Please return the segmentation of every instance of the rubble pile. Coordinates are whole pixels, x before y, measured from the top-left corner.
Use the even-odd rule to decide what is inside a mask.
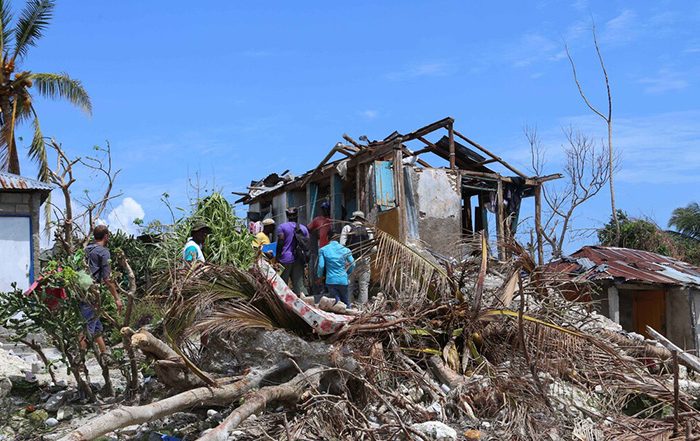
[[[387,290],[359,310],[326,313],[344,317],[342,325],[324,334],[318,324],[305,321],[310,311],[289,307],[296,302],[314,309],[310,299],[298,299],[268,277],[265,265],[253,266],[248,272],[209,264],[194,271],[171,273],[158,289],[167,286],[169,313],[160,327],[121,330],[155,374],[146,378],[137,402],[102,404],[92,417],[73,418],[72,424],[63,424],[57,412],[84,413],[84,407],[75,404],[69,388],[44,400],[37,418],[47,438],[69,441],[98,439],[227,440],[393,440],[505,440],[641,440],[692,439],[700,434],[699,385],[690,369],[682,365],[678,368],[678,390],[674,391],[674,367],[669,352],[652,342],[627,333],[587,305],[567,301],[541,279],[525,275],[533,270],[521,259],[504,263],[475,259],[446,270],[414,272],[418,277],[446,278],[431,284],[418,279],[414,286],[440,287],[420,295]],[[388,286],[411,289],[411,284],[386,282]],[[198,345],[204,335],[208,344]]]

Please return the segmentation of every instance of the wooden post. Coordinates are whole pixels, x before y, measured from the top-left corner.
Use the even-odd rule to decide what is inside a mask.
[[[369,214],[363,209],[360,189],[361,188],[360,173],[362,166],[358,164],[355,169],[355,190],[356,206],[356,210],[359,210],[365,212],[365,216]]]
[[[674,373],[674,425],[673,436],[678,436],[679,418],[679,373],[678,352],[674,350],[670,352],[672,352],[672,357]]]
[[[541,219],[542,204],[541,195],[541,183],[535,187],[535,225],[537,245],[537,256],[539,265],[544,265],[544,258],[543,241]]]
[[[454,132],[453,123],[450,123],[448,128],[449,138],[449,155],[450,169],[454,170],[456,167],[456,158],[455,149]]]
[[[505,232],[505,216],[504,209],[503,184],[501,179],[499,178],[497,182],[497,203],[496,212],[497,242],[498,256],[499,260],[505,259],[505,247],[503,246],[505,238],[504,236]]]
[[[462,214],[462,230],[463,235],[473,234],[474,228],[472,220],[472,215],[471,200],[470,196],[463,193],[462,198],[463,203]]]
[[[402,143],[401,139],[396,139],[394,146],[393,165],[396,205],[398,212],[398,223],[399,239],[403,244],[406,241],[405,226],[406,221],[405,216],[407,215],[404,200],[403,167],[403,160]]]
[[[620,323],[619,293],[617,288],[615,285],[611,285],[607,290],[608,298],[609,318],[613,321],[618,324]]]

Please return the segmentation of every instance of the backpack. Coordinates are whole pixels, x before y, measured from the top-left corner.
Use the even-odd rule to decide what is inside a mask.
[[[294,238],[293,253],[295,261],[303,263],[308,263],[310,256],[310,239],[308,235],[305,235],[299,223],[297,221],[294,231]]]
[[[358,258],[364,249],[366,249],[369,244],[370,238],[366,227],[362,225],[351,224],[351,230],[349,234],[347,239],[346,246],[350,249],[352,253],[354,258]]]

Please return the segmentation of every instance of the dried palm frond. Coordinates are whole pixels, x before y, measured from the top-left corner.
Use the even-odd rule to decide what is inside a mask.
[[[225,332],[238,332],[245,329],[256,328],[271,330],[275,328],[275,326],[268,316],[253,305],[239,301],[235,301],[217,307],[204,318],[196,322],[192,329],[207,334]]]
[[[410,246],[399,241],[388,233],[377,229],[376,234],[377,251],[374,261],[374,269],[379,275],[379,284],[388,292],[396,294],[405,300],[418,300],[423,301],[426,297],[439,298],[448,298],[456,293],[456,285],[445,269],[432,259],[430,255],[425,255]]]

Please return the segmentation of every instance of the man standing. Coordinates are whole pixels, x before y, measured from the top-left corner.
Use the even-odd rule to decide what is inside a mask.
[[[310,233],[316,232],[317,246],[312,247],[312,253],[310,261],[310,268],[316,268],[318,263],[318,254],[320,249],[328,244],[333,221],[330,217],[330,203],[324,200],[321,205],[321,213],[312,220],[308,227]],[[310,275],[312,292],[318,302],[320,295],[325,295],[325,286],[322,287],[317,284],[316,275],[315,271],[309,271]],[[322,288],[320,293],[319,288]]]
[[[205,242],[207,237],[211,233],[211,229],[203,222],[195,222],[191,229],[190,233],[191,237],[188,238],[183,250],[183,258],[186,262],[191,263],[198,261],[204,263],[205,259],[201,249]]]
[[[339,243],[337,234],[333,234],[329,243],[319,250],[319,257],[317,271],[317,276],[320,278],[325,276],[326,280],[325,283],[330,295],[336,298],[336,302],[340,301],[350,308],[351,300],[348,295],[348,285],[349,281],[348,274],[352,274],[355,267],[354,260],[351,251],[347,248]]]
[[[101,357],[108,357],[110,353],[106,346],[102,335],[103,327],[98,313],[101,302],[101,286],[106,286],[115,301],[118,313],[122,311],[122,302],[117,290],[116,285],[111,279],[110,251],[106,246],[109,239],[109,232],[106,225],[97,225],[93,231],[94,242],[86,247],[86,255],[89,272],[93,280],[93,285],[89,288],[88,298],[80,303],[81,314],[86,321],[86,327],[88,335],[97,344]],[[80,345],[83,350],[87,349],[87,341],[84,334],[80,335]]]
[[[292,289],[296,294],[302,294],[307,297],[308,292],[304,283],[304,272],[308,257],[308,242],[309,234],[308,230],[305,226],[298,223],[298,214],[297,209],[292,207],[287,209],[286,213],[288,221],[278,226],[277,233],[277,242],[276,257],[277,261],[283,265],[284,269],[281,276],[284,281],[289,284],[290,278]]]
[[[328,201],[324,201],[321,205],[321,213],[312,220],[312,222],[307,226],[310,232],[318,231],[318,247],[319,249],[325,246],[329,243],[329,235],[332,225],[332,220],[330,217],[330,205]]]
[[[374,235],[372,230],[366,223],[365,214],[361,211],[354,211],[351,218],[352,223],[343,227],[340,239],[340,244],[349,248],[354,256],[356,263],[355,271],[351,274],[349,282],[349,293],[350,299],[360,304],[365,304],[368,300],[369,283],[371,276],[370,260],[369,255],[375,251],[373,245]]]

